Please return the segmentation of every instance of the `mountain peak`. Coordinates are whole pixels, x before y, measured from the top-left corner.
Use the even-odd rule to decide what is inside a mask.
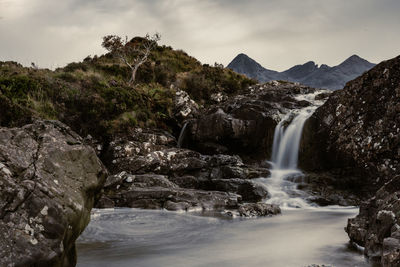
[[[371,67],[373,67],[372,65],[375,65],[364,59],[355,54],[354,54],[341,63],[339,66],[342,65],[348,64],[352,65],[356,64],[371,65]]]
[[[255,64],[254,63],[258,64],[258,63],[247,55],[243,53],[241,53],[237,55],[228,66],[230,68],[231,65],[244,64],[247,62],[251,63]]]
[[[376,64],[371,63],[355,54],[351,56],[337,66],[331,67],[323,63],[320,67],[313,61],[309,61],[301,65],[297,65],[285,71],[281,72],[266,69],[254,60],[243,53],[239,53],[228,66],[228,68],[252,78],[256,79],[261,82],[265,82],[273,80],[285,80],[295,82],[299,82],[312,87],[319,88],[325,88],[334,90],[343,88],[345,83],[355,78],[371,68]]]
[[[276,71],[266,69],[260,64],[250,57],[243,53],[240,53],[231,61],[227,67],[238,73],[240,73],[252,78],[256,77],[259,81],[280,80],[285,79],[287,77]]]

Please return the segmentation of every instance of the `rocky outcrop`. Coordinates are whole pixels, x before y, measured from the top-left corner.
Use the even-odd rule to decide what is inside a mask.
[[[307,122],[304,128],[303,139],[300,154],[300,166],[307,170],[318,170],[341,169],[343,176],[349,176],[361,177],[358,184],[348,185],[356,191],[362,190],[364,194],[375,191],[400,171],[400,56],[391,60],[382,62],[374,68],[360,77],[348,83],[344,89],[333,93],[322,107],[321,106]]]
[[[204,111],[201,116],[197,119],[190,121],[188,135],[188,146],[193,149],[205,154],[216,154],[220,153],[237,154],[246,160],[258,160],[268,158],[271,152],[275,127],[283,115],[287,113],[289,109],[307,106],[311,104],[304,100],[298,100],[294,97],[303,94],[315,92],[315,89],[304,86],[298,84],[274,81],[269,83],[253,86],[246,93],[231,98],[226,101],[211,107]]]
[[[74,266],[76,262],[75,240],[88,224],[90,217],[90,211],[106,177],[106,171],[93,149],[83,144],[83,140],[66,126],[56,121],[39,121],[21,128],[0,128],[0,266]]]
[[[400,56],[381,63],[358,78],[348,83],[344,89],[333,93],[322,107],[318,109],[306,124],[304,130],[300,158],[302,167],[307,170],[335,173],[332,183],[337,187],[346,188],[364,199],[376,195],[369,201],[361,205],[360,213],[355,219],[350,219],[346,229],[351,240],[355,243],[365,247],[365,253],[371,258],[381,258],[382,266],[399,266],[399,257],[398,222],[400,187],[400,91]]]
[[[269,216],[276,215],[281,213],[281,209],[278,205],[262,203],[248,203],[240,205],[238,211],[241,217],[252,217]]]
[[[238,204],[241,200],[241,196],[236,194],[214,191],[209,191],[181,188],[173,182],[169,181],[167,176],[163,175],[150,174],[140,175],[133,175],[122,172],[116,175],[108,177],[106,184],[104,188],[105,193],[99,202],[98,206],[103,208],[108,207],[128,207],[152,209],[159,209],[164,208],[168,210],[189,210],[193,209],[214,210],[232,209],[237,208]]]
[[[360,208],[360,213],[355,218],[349,219],[346,229],[351,241],[361,246],[366,247],[364,251],[367,256],[380,259],[383,266],[390,266],[392,267],[400,265],[400,179],[400,175],[398,175],[380,189],[372,199],[365,203]]]
[[[177,89],[175,94],[174,103],[174,117],[180,122],[190,119],[198,115],[199,109],[199,107],[195,101],[191,99],[187,92],[183,91],[184,90]]]
[[[219,154],[213,155],[203,155],[192,150],[177,148],[175,138],[165,132],[147,131],[137,128],[128,136],[117,138],[110,143],[106,155],[106,162],[113,176],[108,177],[104,190],[103,196],[97,207],[129,207],[179,209],[187,210],[193,208],[212,209],[237,208],[239,202],[257,202],[268,197],[268,193],[265,187],[253,181],[253,178],[269,176],[269,169],[264,167],[245,165],[239,156]]]

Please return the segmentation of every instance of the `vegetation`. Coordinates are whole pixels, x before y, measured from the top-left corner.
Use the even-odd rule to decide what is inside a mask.
[[[189,56],[184,51],[178,51],[166,46],[156,46],[136,73],[136,84],[133,88],[128,81],[132,75],[131,68],[119,60],[112,52],[99,57],[87,57],[82,62],[69,64],[65,67],[53,71],[45,69],[28,68],[14,62],[0,62],[0,126],[13,126],[25,124],[35,118],[57,119],[67,124],[83,136],[90,134],[102,139],[135,126],[142,127],[155,127],[171,131],[177,124],[173,116],[173,103],[176,87],[187,91],[191,97],[201,105],[210,105],[212,93],[222,92],[229,95],[235,94],[255,82],[219,65],[213,66],[203,65],[194,58]],[[130,42],[138,43],[142,42],[144,38],[134,38]]]
[[[118,36],[114,35],[110,35],[103,37],[103,41],[102,46],[107,50],[117,57],[131,69],[131,76],[128,84],[132,84],[135,82],[137,70],[138,70],[140,66],[146,62],[151,52],[157,45],[157,43],[161,38],[160,34],[157,33],[152,36],[148,34],[139,42],[132,42],[128,41],[128,37],[125,38],[125,40]]]

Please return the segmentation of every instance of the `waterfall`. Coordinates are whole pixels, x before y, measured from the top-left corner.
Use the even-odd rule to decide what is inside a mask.
[[[307,119],[312,113],[309,109],[302,110],[292,121],[285,129],[283,124],[286,122],[286,118],[279,122],[275,129],[273,145],[272,156],[272,162],[274,163],[274,167],[278,169],[297,169],[298,160],[298,156],[300,141],[304,124]]]
[[[271,174],[270,178],[262,178],[261,182],[267,186],[270,197],[266,203],[277,204],[284,208],[305,208],[311,206],[304,200],[307,196],[306,193],[297,189],[297,184],[293,182],[304,174],[297,168],[299,149],[303,128],[306,121],[313,113],[317,107],[323,104],[323,102],[314,100],[316,93],[305,95],[301,95],[296,98],[299,100],[307,100],[312,104],[306,108],[292,110],[287,114],[283,118],[277,125],[275,129],[274,136],[271,161],[272,165]]]
[[[179,136],[177,144],[177,147],[180,148],[182,147],[183,142],[185,135],[186,128],[188,124],[188,122],[185,122],[185,123],[182,128],[180,133]]]

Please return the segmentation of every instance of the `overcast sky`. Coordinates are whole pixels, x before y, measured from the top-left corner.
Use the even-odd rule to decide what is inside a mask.
[[[0,0],[0,61],[13,60],[29,66],[32,61],[41,67],[58,67],[73,61],[80,61],[88,55],[101,54],[105,52],[101,47],[102,36],[109,34],[140,36],[157,31],[162,35],[161,44],[170,45],[176,49],[181,49],[205,63],[219,62],[226,65],[239,53],[245,53],[267,68],[281,70],[312,60],[319,64],[336,65],[351,55],[356,54],[374,63],[400,55],[400,0],[209,0]]]

